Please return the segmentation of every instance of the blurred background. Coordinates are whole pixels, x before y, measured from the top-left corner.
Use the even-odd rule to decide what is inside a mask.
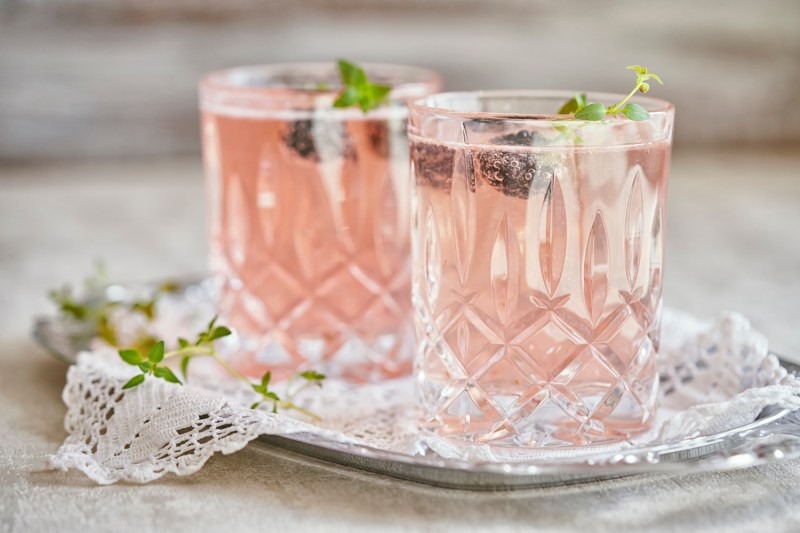
[[[0,0],[0,269],[0,313],[13,308],[20,325],[45,306],[43,297],[33,302],[27,294],[88,273],[93,257],[104,256],[114,277],[138,278],[203,271],[205,267],[205,220],[196,95],[197,81],[206,71],[241,64],[346,58],[358,61],[400,62],[426,66],[441,72],[449,89],[500,88],[562,88],[626,92],[633,78],[624,65],[641,63],[662,76],[667,85],[655,87],[652,95],[673,101],[677,106],[676,147],[671,183],[665,298],[669,304],[712,319],[723,308],[741,310],[771,337],[775,349],[800,355],[800,155],[800,2],[794,0],[669,1],[599,0],[560,2],[537,0],[61,0]]]
[[[654,94],[674,102],[679,111],[676,141],[682,145],[713,144],[797,145],[800,141],[800,106],[796,102],[800,80],[800,2],[794,0],[700,2],[693,0],[658,2],[593,0],[559,2],[540,0],[145,0],[0,0],[0,162],[13,163],[59,159],[101,159],[191,155],[199,152],[196,106],[196,82],[204,72],[234,65],[284,61],[322,60],[346,57],[354,60],[412,63],[441,71],[449,89],[500,88],[553,88],[626,91],[633,77],[622,68],[631,63],[643,63],[667,80]]]

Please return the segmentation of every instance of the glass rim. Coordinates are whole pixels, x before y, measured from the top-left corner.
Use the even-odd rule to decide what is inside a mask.
[[[465,111],[437,105],[437,100],[450,98],[473,97],[492,99],[509,98],[523,98],[531,100],[560,99],[565,103],[577,94],[584,93],[589,101],[609,102],[619,102],[628,95],[616,93],[539,89],[496,89],[494,90],[457,91],[438,93],[418,98],[408,103],[410,113],[442,116],[454,119],[470,119],[504,121],[539,121],[576,120],[573,114],[544,113],[540,114],[478,111]],[[649,121],[655,117],[664,117],[674,113],[674,105],[665,100],[648,96],[634,95],[630,101],[644,106],[650,114]],[[621,118],[614,116],[602,120],[617,122],[629,120],[625,116]]]
[[[327,69],[335,69],[336,61],[318,61],[310,62],[299,61],[245,65],[215,70],[207,73],[200,80],[200,89],[218,92],[225,92],[237,96],[271,98],[276,92],[287,91],[296,92],[298,97],[303,98],[314,97],[331,98],[339,93],[340,88],[334,87],[324,89],[295,86],[288,84],[268,84],[261,86],[248,86],[234,83],[230,80],[232,75],[274,74],[292,69],[298,69],[310,73]],[[442,86],[442,76],[435,71],[424,67],[402,64],[365,62],[358,64],[368,72],[383,71],[389,78],[396,76],[398,80],[408,79],[412,81],[400,81],[396,84],[389,82],[392,87],[391,98],[397,100],[419,97],[429,91]],[[411,74],[403,77],[403,73]]]

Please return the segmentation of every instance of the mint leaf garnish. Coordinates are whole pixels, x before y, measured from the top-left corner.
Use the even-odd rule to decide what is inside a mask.
[[[387,85],[371,83],[368,79],[364,69],[353,63],[340,58],[337,63],[343,88],[332,106],[339,108],[345,108],[357,106],[365,113],[380,106],[385,103],[391,87]]]

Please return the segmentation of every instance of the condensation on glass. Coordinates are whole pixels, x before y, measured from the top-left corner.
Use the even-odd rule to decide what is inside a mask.
[[[406,135],[407,100],[436,92],[440,78],[428,70],[393,65],[366,65],[371,81],[393,85],[390,102],[366,115],[357,109],[335,109],[331,106],[341,86],[334,63],[328,64],[292,64],[237,68],[210,74],[201,83],[202,128],[210,220],[210,264],[219,292],[217,300],[221,320],[236,330],[226,349],[236,367],[249,374],[259,375],[269,368],[278,379],[307,368],[356,381],[367,381],[410,373],[413,344],[410,322],[408,143]]]
[[[647,430],[655,417],[658,382],[656,363],[659,342],[666,189],[671,147],[673,107],[665,102],[644,97],[634,100],[650,111],[650,118],[637,123],[622,117],[587,123],[554,114],[571,93],[522,91],[516,92],[445,93],[412,103],[409,124],[413,182],[412,281],[417,343],[415,370],[424,426],[434,432],[477,443],[523,446],[583,445],[623,439]],[[590,94],[588,99],[609,104],[621,99],[615,95]]]

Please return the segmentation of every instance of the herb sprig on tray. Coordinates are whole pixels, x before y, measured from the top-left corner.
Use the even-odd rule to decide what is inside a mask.
[[[165,341],[159,340],[144,354],[136,349],[124,349],[118,351],[120,358],[126,363],[139,369],[141,373],[134,376],[122,388],[128,389],[141,385],[149,376],[180,385],[184,384],[164,362],[171,359],[180,360],[180,368],[184,381],[188,381],[188,368],[191,361],[198,357],[210,357],[230,374],[246,384],[262,398],[252,404],[251,408],[255,409],[265,402],[271,406],[273,413],[280,409],[297,411],[311,418],[319,419],[319,417],[294,403],[293,398],[302,390],[312,385],[321,386],[326,376],[314,371],[301,372],[292,377],[287,386],[287,393],[283,399],[269,387],[272,373],[268,370],[258,382],[253,382],[216,353],[214,341],[232,335],[231,330],[225,326],[217,325],[217,317],[213,317],[205,330],[200,332],[193,343],[183,337],[177,339],[178,348],[169,352],[165,352]],[[301,386],[294,386],[299,382]]]
[[[621,113],[631,120],[638,121],[646,120],[650,116],[648,111],[643,106],[628,102],[637,92],[646,93],[651,89],[648,80],[654,80],[663,86],[663,81],[658,75],[639,65],[632,65],[625,68],[636,73],[636,82],[634,87],[626,97],[618,103],[607,107],[601,103],[587,101],[586,94],[577,94],[559,109],[558,114],[573,114],[576,119],[590,121],[599,121],[608,116],[612,116]]]
[[[101,261],[96,261],[94,273],[84,281],[84,295],[80,297],[76,296],[72,286],[68,284],[48,292],[48,298],[56,307],[62,316],[82,324],[94,335],[113,347],[119,345],[119,335],[111,315],[113,311],[119,310],[141,314],[148,323],[155,319],[156,302],[161,296],[176,292],[179,284],[171,281],[166,281],[157,286],[150,298],[127,301],[109,299],[103,290],[109,285],[106,265]],[[147,335],[143,335],[135,340],[133,347],[147,352],[157,340]]]
[[[256,383],[232,366],[216,352],[214,342],[233,333],[227,326],[217,324],[217,317],[213,318],[204,330],[198,333],[193,341],[178,337],[176,350],[166,351],[166,343],[147,334],[140,335],[130,345],[121,350],[119,338],[111,313],[116,310],[141,314],[148,323],[152,323],[156,318],[158,300],[163,295],[176,292],[181,288],[176,282],[166,282],[159,285],[149,299],[126,301],[109,300],[104,290],[109,284],[105,265],[98,261],[95,273],[84,282],[86,293],[83,297],[76,296],[71,286],[67,285],[49,292],[48,297],[54,303],[62,317],[85,325],[91,334],[118,349],[119,357],[126,363],[137,368],[140,372],[124,384],[123,389],[129,389],[139,386],[149,378],[161,379],[174,384],[182,384],[188,380],[188,369],[191,361],[198,357],[210,357],[231,375],[243,382],[261,398],[250,406],[254,409],[265,403],[275,412],[282,410],[294,410],[314,419],[320,418],[292,401],[299,392],[311,386],[321,386],[326,376],[313,370],[298,373],[289,380],[283,398],[270,388],[271,372],[267,371]],[[183,382],[166,363],[171,360],[178,360]]]

